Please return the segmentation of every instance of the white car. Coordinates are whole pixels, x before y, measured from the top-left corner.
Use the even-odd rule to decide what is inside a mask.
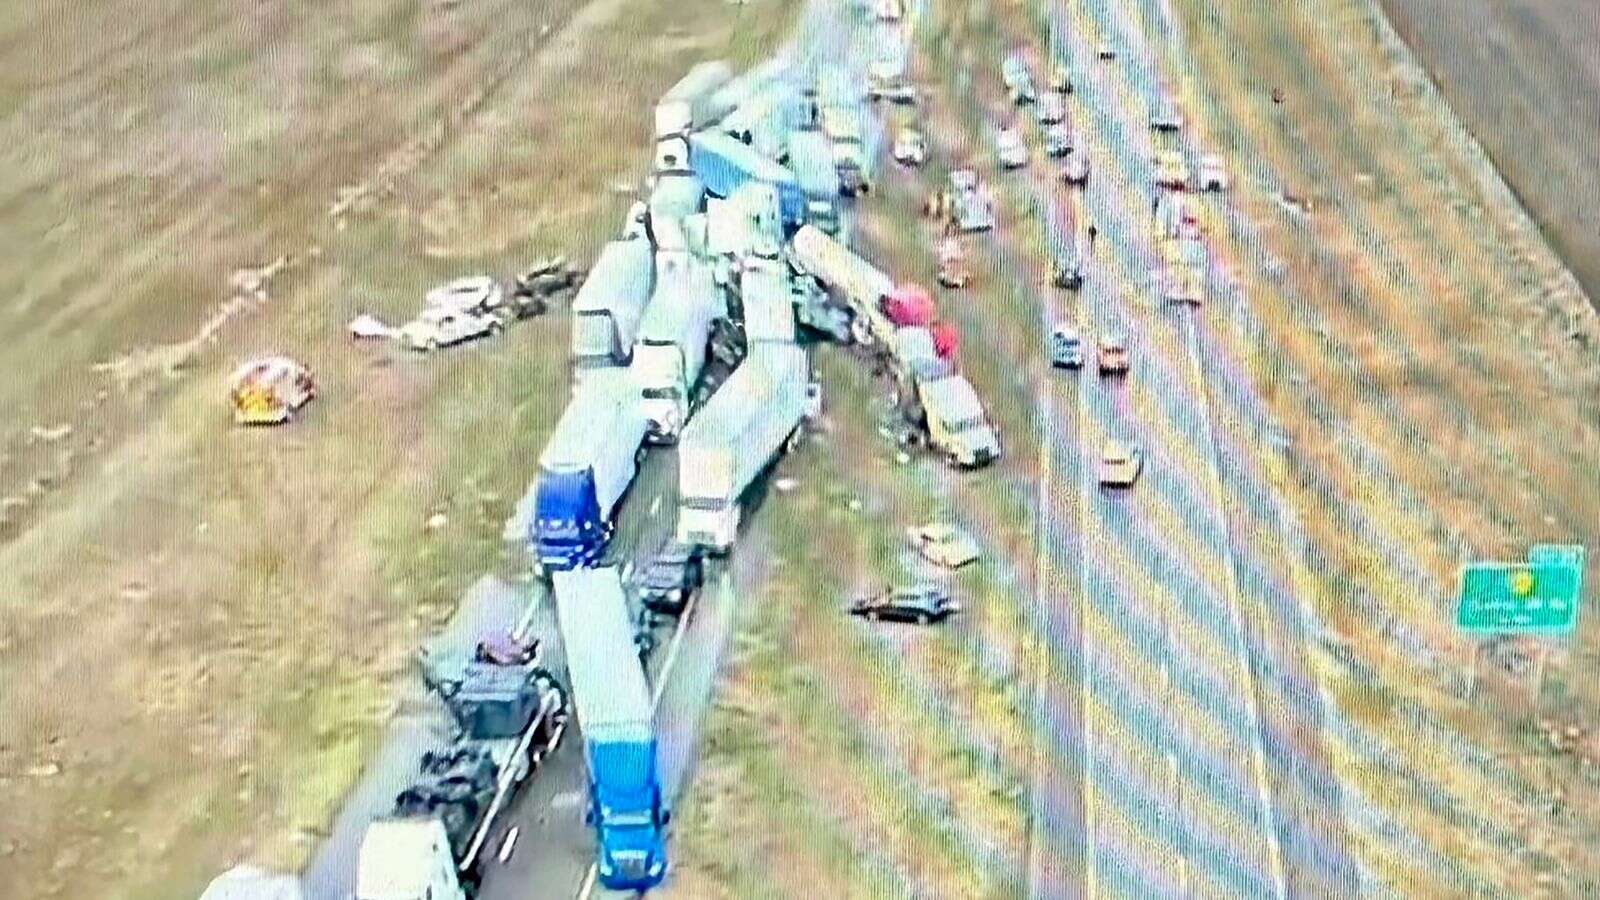
[[[1015,169],[1025,167],[1028,162],[1028,152],[1020,132],[1013,128],[1004,128],[997,133],[996,142],[996,151],[998,160],[1001,166],[1006,169]]]
[[[504,323],[495,316],[464,310],[430,308],[425,310],[418,318],[401,327],[398,333],[400,340],[409,348],[420,351],[429,351],[500,333],[504,328]]]
[[[497,280],[489,276],[482,275],[459,278],[428,291],[425,297],[425,307],[430,310],[446,310],[481,313],[496,309],[503,305],[504,290]]]
[[[1064,123],[1057,123],[1046,127],[1044,134],[1044,145],[1047,156],[1054,158],[1064,157],[1073,150],[1073,137],[1070,128]]]
[[[1154,161],[1154,180],[1158,186],[1180,190],[1184,188],[1188,181],[1189,174],[1186,162],[1180,153],[1172,152],[1165,152],[1157,155]]]
[[[1183,118],[1181,110],[1177,103],[1169,97],[1162,95],[1152,107],[1150,117],[1150,126],[1153,130],[1170,132],[1181,130],[1183,123]]]
[[[1064,161],[1063,178],[1066,184],[1080,186],[1085,185],[1089,178],[1089,163],[1087,154],[1078,148],[1068,152]]]
[[[1058,93],[1049,93],[1041,97],[1036,105],[1035,114],[1039,123],[1043,125],[1049,125],[1062,122],[1066,117],[1066,107],[1064,97]]]
[[[1198,168],[1199,169],[1197,181],[1199,189],[1203,191],[1223,191],[1227,190],[1229,183],[1227,170],[1221,158],[1215,155],[1206,155],[1201,157]]]
[[[914,167],[923,165],[926,161],[927,149],[926,139],[921,132],[910,128],[903,128],[897,134],[892,149],[892,156],[899,163],[906,166]]]

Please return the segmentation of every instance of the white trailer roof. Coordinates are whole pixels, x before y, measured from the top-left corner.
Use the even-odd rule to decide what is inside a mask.
[[[657,178],[648,202],[649,215],[658,218],[681,218],[699,212],[705,193],[704,184],[693,174],[674,173],[662,175]]]
[[[973,386],[962,375],[952,375],[922,385],[922,399],[930,411],[947,421],[962,421],[985,416],[985,412]]]
[[[805,350],[797,345],[778,343],[760,343],[750,347],[743,362],[716,391],[698,414],[687,425],[679,441],[686,446],[704,440],[716,441],[738,436],[761,407],[765,406],[784,380],[807,377],[808,367]]]
[[[720,88],[733,78],[733,71],[727,62],[720,60],[713,60],[699,63],[693,67],[671,88],[661,98],[662,102],[681,100],[693,100]]]
[[[780,273],[762,269],[746,269],[741,276],[740,289],[744,312],[745,333],[750,340],[779,340],[794,341],[795,321],[794,307],[787,278]]]
[[[558,624],[566,656],[572,696],[581,729],[588,733],[617,730],[637,731],[650,736],[654,707],[634,643],[634,634],[619,569],[612,567],[558,571],[552,574]]]
[[[649,343],[676,343],[697,329],[702,320],[709,319],[717,305],[717,287],[712,269],[687,254],[674,255],[658,268],[655,290],[640,325],[638,340]]]
[[[621,240],[608,242],[602,249],[588,275],[572,301],[573,314],[611,310],[618,299],[636,298],[640,295],[648,296],[651,286],[653,270],[649,243],[641,240]]]
[[[640,415],[637,409],[639,397],[626,377],[585,377],[573,394],[556,425],[540,458],[541,469],[556,470],[580,468],[590,463],[595,457],[598,446],[625,430],[617,425],[630,416]]]
[[[358,851],[356,874],[356,895],[365,898],[410,898],[424,896],[424,891],[430,888],[436,871],[434,860],[452,857],[450,848],[442,844],[448,839],[436,818],[377,819],[368,826]]]

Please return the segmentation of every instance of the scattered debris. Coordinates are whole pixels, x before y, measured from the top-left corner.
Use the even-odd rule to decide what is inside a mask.
[[[442,512],[437,512],[428,517],[425,523],[425,529],[430,532],[438,531],[446,526],[449,520],[447,515]]]
[[[978,559],[981,552],[975,540],[964,530],[950,523],[935,522],[920,527],[914,526],[907,529],[908,536],[922,557],[935,564],[951,569],[957,569]]]
[[[363,313],[358,315],[347,324],[347,328],[352,337],[359,339],[386,339],[393,338],[398,330],[369,314]]]
[[[71,435],[73,431],[73,425],[64,423],[54,426],[35,425],[30,430],[30,440],[45,443],[54,443]]]
[[[281,424],[288,421],[317,395],[317,385],[309,368],[287,356],[275,355],[250,360],[238,367],[231,376],[229,398],[233,408],[235,422],[241,424]]]

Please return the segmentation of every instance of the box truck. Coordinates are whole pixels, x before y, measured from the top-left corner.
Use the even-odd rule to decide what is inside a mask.
[[[792,344],[764,342],[751,345],[744,360],[683,432],[679,454],[679,486],[678,541],[720,553],[728,551],[734,543],[740,518],[740,500],[759,474],[767,470],[798,433],[806,410],[809,367],[804,349]]]
[[[588,564],[599,558],[611,536],[616,508],[636,475],[648,423],[637,392],[626,369],[594,370],[572,396],[539,460],[540,468],[530,537],[537,559],[546,570],[553,571]]]
[[[742,261],[749,257],[774,260],[781,255],[784,233],[777,192],[772,186],[763,182],[751,181],[739,187],[726,199],[712,199],[708,201],[707,220],[707,249],[712,254]]]
[[[641,239],[610,241],[601,251],[572,302],[571,356],[575,368],[584,369],[628,364],[639,326],[654,285],[654,261],[650,242]]]
[[[706,359],[712,322],[726,310],[710,268],[689,254],[658,254],[656,289],[644,315],[629,371],[641,399],[640,403],[646,423],[648,441],[660,444],[674,443],[689,418]]]
[[[597,880],[609,889],[643,891],[662,881],[667,865],[664,830],[669,817],[658,773],[653,704],[634,642],[634,632],[619,571],[613,567],[558,572],[553,579],[557,623],[566,655],[572,699],[584,745],[588,790],[587,820],[597,833]]]
[[[768,183],[778,192],[781,216],[786,225],[793,229],[805,221],[806,200],[792,172],[780,164],[726,134],[703,132],[690,137],[690,157],[692,170],[702,181],[710,194],[723,198],[730,197],[740,186],[753,181]]]

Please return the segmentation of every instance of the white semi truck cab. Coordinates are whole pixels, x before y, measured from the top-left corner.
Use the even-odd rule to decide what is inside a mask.
[[[467,900],[468,896],[457,875],[456,865],[444,826],[438,818],[428,817],[376,821],[369,827],[358,854],[354,900]]]

